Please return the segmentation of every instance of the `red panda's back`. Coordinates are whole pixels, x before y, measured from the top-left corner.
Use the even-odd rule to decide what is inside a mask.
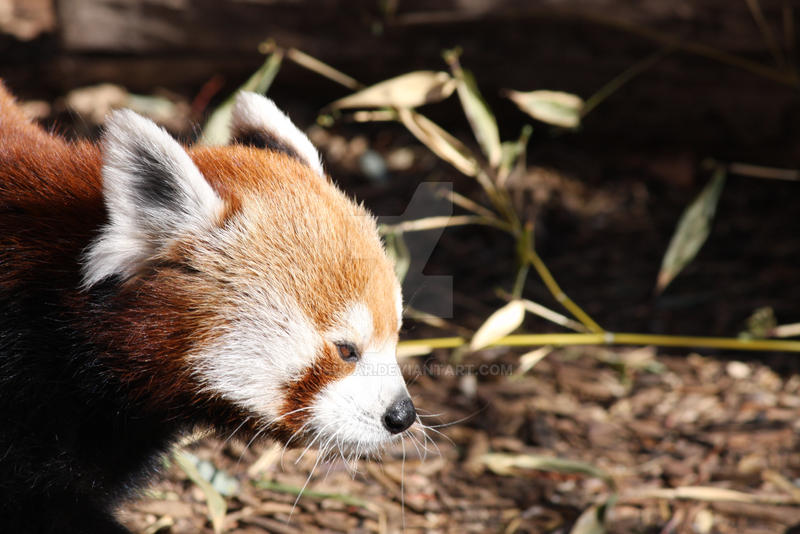
[[[0,199],[4,203],[29,203],[33,205],[42,202],[67,202],[69,198],[75,199],[93,197],[99,200],[101,191],[100,166],[100,154],[96,147],[88,143],[69,143],[57,136],[49,133],[27,119],[0,81]]]
[[[14,285],[22,280],[44,275],[48,269],[73,277],[80,253],[104,219],[101,191],[101,158],[97,148],[87,143],[69,143],[47,132],[27,119],[0,82],[0,266],[0,286]]]

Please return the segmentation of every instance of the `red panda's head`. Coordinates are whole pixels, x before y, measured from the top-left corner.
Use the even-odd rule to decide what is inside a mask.
[[[400,287],[381,244],[373,217],[334,186],[323,172],[318,154],[306,136],[267,98],[242,92],[233,109],[231,146],[186,150],[155,124],[129,111],[114,112],[109,121],[103,148],[103,192],[109,220],[86,252],[83,273],[86,288],[113,276],[140,291],[159,291],[174,309],[169,320],[186,324],[159,326],[185,338],[180,354],[166,354],[162,357],[182,362],[179,368],[199,401],[225,402],[256,423],[256,428],[286,441],[338,447],[342,451],[372,452],[409,427],[417,418],[394,355],[402,311]]]

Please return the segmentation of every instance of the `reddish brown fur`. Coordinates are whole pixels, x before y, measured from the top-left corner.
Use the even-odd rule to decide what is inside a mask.
[[[310,415],[307,410],[301,410],[311,405],[317,394],[333,381],[343,378],[353,372],[355,365],[342,360],[337,353],[335,347],[330,346],[325,348],[323,353],[299,380],[286,385],[285,401],[280,411],[282,415],[276,428],[284,435],[291,435],[300,430]]]
[[[131,388],[132,394],[160,406],[171,406],[178,411],[188,402],[197,402],[197,388],[192,385],[183,357],[194,343],[202,343],[203,334],[214,326],[209,305],[198,306],[197,299],[206,293],[191,278],[174,267],[154,269],[98,309],[93,308],[86,293],[77,289],[81,284],[80,267],[81,255],[106,218],[102,197],[101,154],[99,147],[89,143],[68,143],[30,123],[13,103],[13,99],[0,83],[0,203],[5,215],[0,221],[0,245],[14,261],[2,264],[4,271],[0,281],[8,292],[31,283],[47,285],[74,314],[65,318],[97,345],[100,355]]]

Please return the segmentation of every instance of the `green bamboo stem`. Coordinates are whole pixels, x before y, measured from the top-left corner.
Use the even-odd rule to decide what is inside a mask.
[[[665,347],[720,349],[743,351],[773,351],[800,352],[800,340],[745,339],[717,337],[680,336],[625,333],[599,332],[601,333],[529,334],[510,335],[499,339],[490,346],[505,346],[509,347],[553,345],[557,346],[578,345],[653,345]],[[445,337],[402,341],[400,345],[408,347],[417,346],[433,349],[442,348],[457,348],[467,344],[468,340],[461,337]]]
[[[544,263],[535,251],[532,248],[528,250],[528,259],[537,272],[544,283],[555,299],[577,319],[592,332],[599,333],[605,332],[595,321],[566,295],[560,287]]]
[[[671,47],[666,47],[645,59],[635,64],[631,67],[627,69],[607,83],[591,96],[586,99],[581,111],[581,118],[585,118],[591,111],[626,84],[651,68],[670,53],[675,48]]]
[[[495,213],[470,199],[452,190],[444,191],[443,195],[454,204],[459,206],[477,215],[483,216],[489,219],[496,219]]]
[[[764,16],[759,0],[745,0],[756,24],[761,32],[763,40],[771,52],[779,68],[784,68],[786,64],[784,54],[772,29]]]
[[[512,296],[515,300],[521,298],[527,276],[529,269],[529,265],[527,262],[522,265],[518,271],[515,282],[512,292]]]

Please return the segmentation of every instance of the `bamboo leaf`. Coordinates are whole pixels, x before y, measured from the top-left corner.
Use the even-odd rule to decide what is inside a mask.
[[[397,350],[396,357],[401,360],[417,356],[427,355],[433,352],[434,348],[427,345],[398,345]]]
[[[527,150],[527,144],[533,131],[533,127],[529,125],[525,125],[522,129],[519,138],[515,141],[503,142],[501,145],[501,157],[498,169],[498,184],[504,184],[511,173],[515,168],[524,171],[526,163],[525,159]]]
[[[465,175],[473,177],[480,171],[480,167],[469,149],[454,137],[424,116],[409,109],[399,107],[398,112],[399,118],[412,134],[438,156],[448,162]]]
[[[520,92],[511,90],[507,92],[507,96],[523,111],[536,119],[549,124],[566,128],[576,128],[580,123],[584,101],[576,95],[564,92],[544,90],[539,90],[528,92]]]
[[[203,129],[201,136],[198,142],[203,145],[214,146],[227,144],[230,139],[230,122],[236,94],[240,91],[250,91],[262,94],[266,92],[271,85],[280,68],[284,53],[279,49],[270,55],[261,67],[241,86],[230,96],[212,113]]]
[[[500,164],[502,153],[501,145],[497,123],[495,117],[482,97],[472,74],[468,71],[458,68],[455,72],[457,83],[457,92],[463,108],[476,138],[491,167],[496,169]]]
[[[697,254],[709,235],[711,225],[725,181],[726,173],[725,168],[719,167],[715,172],[712,179],[684,212],[672,237],[662,262],[656,285],[656,292],[662,292],[677,275]]]
[[[174,458],[177,465],[182,469],[189,479],[201,489],[206,499],[208,507],[208,515],[211,522],[214,533],[219,534],[223,532],[224,528],[224,524],[227,508],[226,501],[218,491],[213,487],[211,483],[204,479],[198,470],[190,455],[184,451],[176,450],[174,454]]]
[[[390,107],[411,108],[443,100],[450,96],[455,89],[457,82],[445,71],[415,71],[376,84],[334,102],[329,105],[331,109]]]
[[[510,333],[520,326],[524,320],[525,312],[525,308],[524,303],[520,300],[513,300],[492,314],[475,333],[470,343],[470,350],[478,350],[487,346]]]
[[[292,495],[299,495],[309,499],[317,499],[321,500],[328,499],[338,501],[347,505],[372,510],[376,508],[367,500],[363,499],[344,493],[331,493],[312,490],[275,481],[265,480],[253,480],[252,484],[259,488]]]
[[[522,375],[526,373],[553,351],[553,347],[549,346],[544,346],[528,352],[519,357],[519,369],[517,370],[517,374]]]
[[[650,499],[679,500],[691,500],[711,502],[733,502],[753,504],[771,504],[778,505],[795,504],[794,498],[790,495],[751,494],[725,488],[706,486],[683,486],[676,488],[640,488],[624,496],[624,501],[638,501]]]
[[[526,454],[488,453],[482,456],[481,460],[493,473],[504,476],[515,476],[518,469],[526,469],[546,471],[570,474],[579,474],[601,479],[613,486],[613,479],[604,471],[588,463],[547,456]]]
[[[603,502],[591,506],[584,511],[578,518],[570,531],[570,534],[605,534],[607,531],[605,525],[609,512],[615,505],[618,499],[618,495],[614,493]]]
[[[603,519],[600,515],[602,508],[598,505],[593,505],[586,509],[578,518],[570,531],[570,534],[604,534],[608,531],[604,528]]]

